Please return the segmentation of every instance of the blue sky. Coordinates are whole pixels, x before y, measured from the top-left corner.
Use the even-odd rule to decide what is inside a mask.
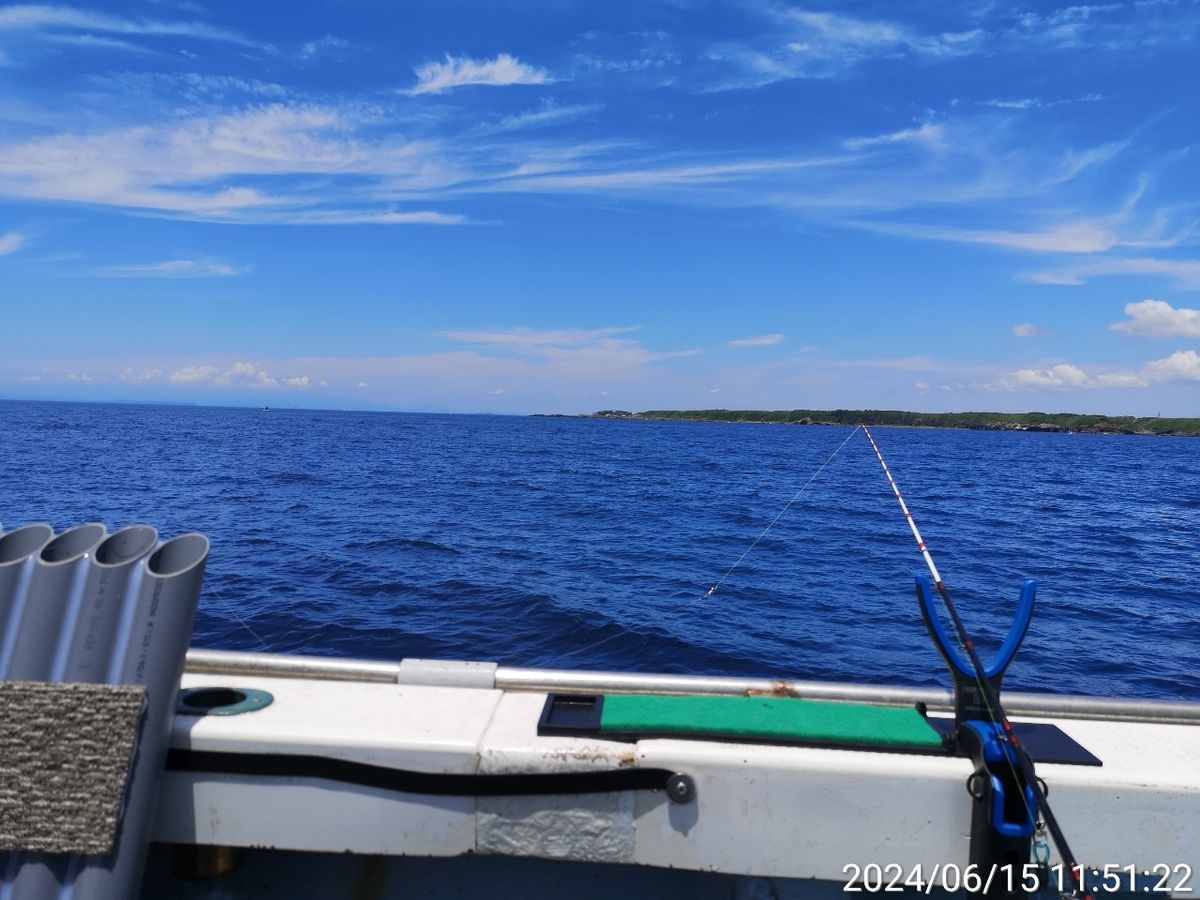
[[[694,407],[1063,410],[1152,415],[1200,415],[1200,57],[1200,2],[1157,0],[1095,4],[689,2],[641,3],[163,3],[0,6],[0,396],[520,413]]]

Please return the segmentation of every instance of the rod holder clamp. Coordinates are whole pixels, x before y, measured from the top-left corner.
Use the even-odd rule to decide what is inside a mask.
[[[1032,616],[1036,595],[1036,580],[1024,579],[1013,621],[1000,648],[979,674],[960,652],[957,641],[945,628],[938,611],[936,587],[928,574],[916,574],[916,592],[921,615],[936,647],[950,671],[954,686],[955,730],[948,740],[949,749],[971,758],[975,770],[966,782],[972,805],[970,861],[984,871],[1007,864],[1018,868],[1029,861],[1035,829],[1035,792],[1022,775],[1018,755],[1023,752],[990,707],[979,679],[985,679],[994,697],[1000,698],[1003,679],[1027,632]]]

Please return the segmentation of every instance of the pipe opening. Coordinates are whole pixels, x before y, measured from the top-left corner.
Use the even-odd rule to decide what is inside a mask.
[[[209,541],[204,535],[197,533],[190,533],[173,538],[162,545],[149,559],[148,570],[151,575],[157,577],[169,577],[178,575],[201,563],[207,555],[209,548]]]
[[[151,550],[157,539],[157,531],[153,527],[142,525],[134,525],[123,529],[104,540],[97,549],[95,555],[95,562],[100,565],[109,566],[118,566],[136,560]]]
[[[97,523],[88,523],[70,529],[62,533],[43,548],[38,558],[43,563],[56,565],[76,560],[95,548],[105,538],[106,530],[104,525]]]
[[[54,531],[49,525],[38,523],[17,528],[0,538],[0,565],[7,565],[24,559],[40,551],[53,537]]]

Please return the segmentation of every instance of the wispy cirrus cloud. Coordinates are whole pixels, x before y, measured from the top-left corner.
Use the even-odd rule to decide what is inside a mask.
[[[1127,304],[1123,309],[1128,317],[1125,321],[1114,323],[1108,326],[1110,330],[1138,336],[1164,338],[1200,338],[1200,310],[1182,307],[1177,308],[1164,301],[1152,299],[1147,299]]]
[[[131,212],[218,222],[314,225],[462,225],[473,220],[458,207],[487,195],[635,196],[637,200],[718,207],[770,207],[831,226],[864,229],[917,239],[984,244],[1026,251],[1089,254],[1122,248],[1174,246],[1189,210],[1143,209],[1063,211],[1063,187],[1076,188],[1118,157],[1128,141],[1118,140],[1081,148],[1049,139],[1032,145],[1002,112],[923,118],[902,128],[817,141],[786,153],[760,154],[715,146],[702,150],[666,147],[614,135],[605,140],[583,139],[565,128],[536,130],[589,117],[599,104],[545,102],[480,124],[417,100],[308,99],[272,82],[208,74],[119,73],[92,79],[98,87],[123,94],[146,91],[161,111],[142,124],[47,133],[23,140],[0,140],[0,196],[121,208]],[[181,108],[163,109],[167,98],[182,91],[191,103]]]
[[[1098,259],[1084,263],[1025,273],[1021,277],[1027,281],[1041,284],[1082,285],[1094,277],[1129,275],[1158,275],[1169,279],[1180,289],[1200,289],[1200,260],[1125,257],[1117,258]]]
[[[1104,99],[1103,95],[1096,93],[1090,93],[1076,97],[1061,99],[1047,99],[1040,97],[1008,98],[992,98],[975,101],[975,105],[1000,109],[1020,110],[1037,109],[1046,109],[1070,104],[1099,102]]]
[[[247,274],[250,270],[250,266],[238,266],[214,260],[175,259],[155,263],[137,264],[103,267],[87,273],[94,276],[124,278],[197,278],[230,277]]]
[[[448,330],[439,333],[441,337],[454,341],[467,343],[530,348],[549,346],[577,346],[611,338],[617,335],[637,331],[640,326],[623,326],[595,329],[536,329],[525,327],[489,330]]]
[[[551,100],[544,100],[540,106],[523,112],[505,116],[494,123],[480,126],[478,131],[482,133],[491,133],[506,132],[545,127],[571,121],[603,109],[603,104],[595,103],[560,105]]]
[[[843,145],[852,150],[906,143],[917,143],[940,149],[945,143],[945,130],[942,125],[931,122],[925,122],[917,126],[879,135],[846,139]]]
[[[522,62],[510,54],[500,53],[493,59],[474,59],[447,54],[444,61],[426,63],[415,70],[418,79],[417,84],[406,91],[411,95],[436,94],[467,86],[499,86],[548,84],[554,81],[546,70]]]
[[[116,128],[93,133],[65,133],[0,145],[0,194],[29,199],[63,200],[222,221],[287,221],[292,213],[306,213],[312,222],[375,213],[371,220],[383,224],[414,222],[450,223],[461,220],[424,209],[396,210],[394,201],[382,206],[377,192],[363,191],[363,177],[396,189],[442,185],[462,177],[435,141],[408,141],[396,135],[363,139],[358,132],[377,122],[375,110],[354,105],[338,107],[304,102],[273,103],[213,114],[201,114],[151,125]],[[339,182],[320,193],[294,190],[289,176],[322,175]],[[329,200],[356,201],[359,208],[345,213]]]
[[[300,60],[307,62],[321,56],[342,54],[351,49],[354,45],[349,41],[331,34],[326,34],[322,38],[304,43],[297,54]]]
[[[677,350],[651,350],[642,341],[620,336],[639,330],[637,325],[594,329],[536,329],[525,327],[479,331],[444,331],[441,336],[451,341],[488,346],[497,356],[490,354],[484,357],[503,367],[506,361],[524,360],[544,370],[574,377],[628,377],[648,365],[672,359],[697,355],[701,351],[696,348]]]
[[[780,333],[771,333],[756,336],[729,340],[727,344],[734,347],[752,347],[771,346],[776,345],[783,341],[784,335]]]
[[[900,236],[965,243],[975,243],[1033,252],[1083,254],[1104,252],[1120,246],[1138,247],[1147,246],[1171,246],[1178,240],[1174,238],[1158,240],[1122,234],[1112,223],[1101,220],[1082,220],[1057,224],[1045,229],[1026,231],[928,225],[916,223],[864,223],[871,229]]]
[[[0,8],[0,31],[29,32],[60,36],[64,33],[103,34],[156,37],[169,36],[230,43],[250,47],[263,46],[233,31],[196,21],[168,21],[140,18],[133,18],[60,5],[19,4]]]
[[[718,82],[716,89],[755,88],[790,79],[825,79],[847,76],[866,63],[877,60],[916,60],[926,64],[938,64],[977,54],[1058,53],[1075,50],[1130,50],[1188,45],[1200,31],[1200,16],[1195,9],[1148,10],[1145,4],[1070,5],[1045,12],[1018,11],[1001,5],[986,6],[959,20],[960,28],[933,29],[898,21],[906,10],[896,6],[896,19],[870,18],[798,8],[771,2],[758,5],[769,28],[755,38],[717,43],[710,50],[707,58],[730,65],[737,73]],[[1021,109],[1093,100],[1094,94],[1062,101],[1045,101],[1040,98],[1000,98],[986,103],[1000,108]]]
[[[89,79],[97,88],[116,92],[125,97],[131,96],[160,97],[169,102],[176,103],[181,99],[189,103],[208,105],[223,102],[232,102],[281,100],[294,93],[277,83],[228,75],[194,72],[162,72],[122,70],[91,75]]]
[[[927,33],[895,21],[861,18],[828,12],[769,5],[767,9],[773,27],[770,33],[748,43],[723,42],[709,49],[708,59],[728,64],[738,70],[738,74],[720,81],[714,88],[720,90],[758,87],[784,80],[801,79],[827,79],[847,74],[863,62],[875,58],[912,56],[937,59],[958,57],[975,52],[986,36],[979,28]]]

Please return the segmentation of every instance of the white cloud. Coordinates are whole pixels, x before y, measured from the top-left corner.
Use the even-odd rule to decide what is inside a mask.
[[[215,366],[207,365],[194,365],[182,368],[171,374],[169,380],[174,383],[183,384],[199,383],[213,378],[220,373],[220,369]]]
[[[52,43],[94,49],[119,50],[147,56],[165,56],[161,52],[125,39],[107,37],[86,33],[50,33],[44,35],[43,39]]]
[[[1047,100],[1040,97],[1022,98],[995,98],[976,102],[976,105],[1002,109],[1033,109],[1050,108],[1067,104],[1095,102],[1102,100],[1103,96],[1097,93],[1090,93],[1079,97],[1056,100]]]
[[[441,337],[465,343],[491,346],[493,354],[463,353],[430,354],[426,357],[403,357],[405,371],[442,374],[457,367],[480,375],[532,377],[537,373],[547,380],[558,378],[581,378],[611,380],[615,378],[629,378],[646,367],[666,360],[699,354],[698,349],[660,351],[648,349],[641,341],[616,336],[638,329],[631,327],[617,327],[593,329],[542,329],[518,328],[483,331],[445,331]]]
[[[135,19],[61,6],[24,4],[0,8],[0,31],[38,31],[71,30],[129,35],[160,36],[176,36],[233,43],[248,46],[255,46],[251,41],[233,32],[198,22],[177,21],[169,22],[145,19]]]
[[[1130,319],[1108,325],[1110,330],[1147,337],[1173,337],[1200,338],[1200,310],[1180,307],[1176,308],[1163,300],[1148,299],[1127,304],[1123,310]]]
[[[125,368],[118,377],[119,381],[139,383],[146,382],[158,379],[164,374],[163,370],[158,368],[146,369],[139,371],[132,368]],[[173,375],[172,380],[175,380]],[[182,381],[185,379],[178,379]]]
[[[1059,390],[1068,389],[1143,388],[1159,383],[1200,381],[1200,356],[1193,350],[1175,351],[1168,357],[1147,362],[1137,370],[1113,370],[1088,372],[1079,366],[1067,363],[1056,364],[1046,369],[1022,369],[1001,380],[994,386],[1009,389],[1042,389]]]
[[[1086,283],[1092,277],[1115,275],[1158,275],[1172,279],[1176,286],[1183,289],[1200,289],[1200,260],[1181,260],[1154,258],[1115,258],[1097,260],[1093,262],[1024,274],[1024,280],[1044,284],[1079,285]]]
[[[116,92],[126,97],[133,96],[162,97],[175,104],[181,99],[196,104],[211,104],[220,100],[251,98],[281,100],[289,95],[289,91],[278,83],[226,75],[205,74],[194,72],[172,72],[122,71],[91,75],[89,80],[99,88]]]
[[[1081,220],[1058,224],[1042,230],[1030,231],[977,229],[946,226],[937,226],[908,223],[864,223],[865,227],[885,233],[914,238],[985,244],[1033,252],[1074,253],[1101,253],[1119,246],[1170,246],[1177,242],[1176,238],[1154,238],[1144,235],[1124,234],[1110,222],[1099,220]]]
[[[105,267],[88,273],[106,277],[178,277],[189,278],[228,277],[246,274],[249,270],[248,266],[235,266],[225,263],[208,260],[179,259],[155,263]]]
[[[449,214],[427,210],[418,210],[401,212],[393,210],[377,211],[363,211],[329,209],[317,211],[289,213],[286,220],[292,224],[321,224],[330,225],[353,224],[414,224],[457,225],[468,221],[466,216],[459,214]]]
[[[501,396],[506,394],[507,390],[503,388],[496,388],[488,391],[489,394],[495,396]]]
[[[713,388],[708,391],[709,395],[714,395],[720,393],[721,388]]]
[[[586,330],[582,329],[534,329],[526,327],[519,327],[508,329],[472,331],[453,330],[440,332],[441,337],[460,342],[529,348],[552,346],[576,346],[590,343],[619,334],[637,330],[637,326],[629,326]]]
[[[0,235],[0,256],[10,255],[20,249],[25,242],[24,236],[16,232],[8,232]]]
[[[419,82],[407,92],[413,95],[437,93],[468,85],[505,86],[523,84],[545,84],[554,81],[545,70],[521,62],[509,54],[503,53],[490,60],[476,60],[447,54],[444,62],[430,62],[415,69]]]
[[[1023,369],[1014,373],[1011,378],[1013,385],[1019,387],[1046,388],[1079,387],[1087,383],[1088,377],[1082,369],[1076,366],[1068,364],[1059,364],[1045,370]]]
[[[497,132],[521,130],[542,127],[576,119],[580,117],[602,109],[604,105],[596,103],[567,105],[558,105],[551,101],[544,101],[540,107],[526,112],[505,116],[494,125],[481,127],[480,132]]]
[[[281,385],[294,388],[306,389],[312,385],[307,375],[279,378],[272,376],[266,368],[254,362],[240,361],[226,367],[208,364],[188,366],[178,370],[169,377],[169,381],[176,384],[200,384],[205,383],[225,388],[275,388]]]
[[[214,383],[224,386],[243,385],[252,385],[264,387],[273,387],[278,384],[278,380],[270,375],[267,370],[252,362],[239,362],[213,378]]]
[[[363,389],[368,387],[368,383],[360,380],[356,383],[356,388]]]
[[[729,346],[742,347],[769,346],[778,344],[784,339],[784,335],[779,333],[773,333],[756,336],[732,340],[727,342]]]
[[[307,42],[303,44],[298,54],[299,58],[307,61],[319,55],[345,50],[351,47],[351,42],[327,33],[325,36],[317,40]]]
[[[724,43],[709,50],[709,59],[733,63],[743,74],[718,85],[717,90],[756,87],[787,79],[831,78],[843,74],[867,59],[910,55],[931,58],[950,58],[976,53],[985,37],[983,30],[923,34],[891,21],[859,19],[831,13],[774,7],[774,29],[770,34],[744,45]]]
[[[852,138],[844,141],[844,146],[850,149],[860,149],[898,144],[920,144],[935,148],[943,147],[945,140],[944,128],[940,124],[925,122],[918,126],[872,137]]]
[[[1049,331],[1032,323],[1026,322],[1013,326],[1012,330],[1012,334],[1017,337],[1022,338],[1045,337],[1050,335]]]
[[[472,176],[437,141],[404,139],[393,132],[371,131],[382,113],[359,104],[332,106],[301,102],[284,102],[161,120],[153,124],[76,134],[63,133],[0,145],[0,194],[25,199],[61,200],[147,210],[210,220],[325,224],[343,222],[455,224],[463,217],[426,210],[397,210],[395,200],[418,190],[442,187]],[[321,190],[288,188],[279,175],[321,176]],[[494,148],[485,165],[496,167]],[[338,200],[355,208],[337,208]]]
[[[999,98],[982,101],[978,101],[978,105],[1004,109],[1020,109],[1039,108],[1045,105],[1044,101],[1040,98],[1036,97],[1034,98],[1013,98],[1009,99]]]
[[[1144,369],[1148,377],[1156,381],[1200,381],[1200,357],[1195,350],[1175,351],[1168,357],[1147,363]]]
[[[1005,386],[1019,388],[1048,389],[1138,387],[1146,387],[1149,383],[1148,377],[1140,373],[1128,371],[1115,371],[1090,374],[1078,366],[1063,363],[1043,370],[1031,369],[1023,369],[1016,372],[1006,381]]]

